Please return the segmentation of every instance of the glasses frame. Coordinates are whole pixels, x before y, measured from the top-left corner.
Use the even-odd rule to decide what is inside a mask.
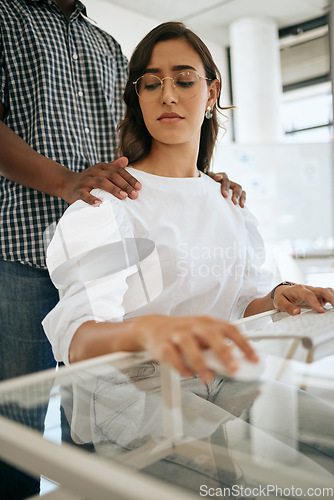
[[[175,80],[177,77],[186,71],[190,71],[198,76],[199,79],[201,79],[209,81],[213,81],[212,79],[199,75],[197,71],[195,70],[190,69],[188,70],[184,70],[179,72],[178,74],[173,77],[168,77],[168,76],[161,79],[161,78],[156,75],[152,74],[145,74],[140,76],[136,81],[132,82],[135,88],[136,93],[140,99],[141,99],[145,102],[152,102],[156,99],[152,99],[152,101],[145,101],[140,95],[137,90],[137,84],[140,79],[147,75],[149,76],[153,76],[159,80],[160,82],[161,93],[160,97],[161,97],[164,89],[164,80],[169,79],[173,80],[173,89],[176,89]],[[198,94],[194,94],[196,95],[192,97],[194,97]],[[183,98],[184,100],[184,97],[180,97]]]

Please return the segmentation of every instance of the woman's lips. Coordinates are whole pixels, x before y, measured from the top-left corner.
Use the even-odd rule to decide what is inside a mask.
[[[185,119],[184,118],[176,113],[163,113],[158,119],[158,121],[161,121],[166,123],[170,123],[178,121]]]

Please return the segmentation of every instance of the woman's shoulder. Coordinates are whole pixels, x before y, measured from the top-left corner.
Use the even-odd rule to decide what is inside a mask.
[[[71,259],[91,250],[105,245],[111,242],[121,240],[130,230],[129,222],[121,200],[119,200],[111,194],[99,189],[94,189],[91,193],[103,202],[98,206],[93,206],[79,200],[70,205],[60,219],[50,238],[50,242],[47,246],[47,262],[49,269],[55,269],[65,260]]]
[[[121,210],[123,200],[120,200],[110,193],[101,189],[96,188],[91,191],[92,195],[101,200],[101,205],[91,205],[87,203],[82,200],[78,200],[71,204],[65,211],[63,215],[60,220],[61,222],[66,217],[72,216],[80,214],[85,217],[94,219],[99,218],[104,215],[106,211],[110,211],[112,209]]]
[[[110,227],[124,227],[128,225],[128,220],[126,206],[126,200],[120,200],[112,194],[101,189],[92,189],[91,194],[101,200],[101,204],[93,206],[81,200],[79,200],[70,205],[61,218],[58,224],[61,228],[71,228],[72,239],[78,235],[85,234],[88,239],[93,236],[99,240],[104,238],[104,231],[110,231]],[[69,231],[66,232],[71,236]]]
[[[232,201],[232,193],[230,190],[228,197],[224,198],[221,193],[221,186],[219,182],[215,181],[212,177],[207,174],[200,173],[206,185],[206,189],[211,191],[216,194],[216,199],[220,201],[226,205],[230,208],[231,212],[240,217],[243,221],[247,229],[250,229],[258,226],[258,221],[256,217],[247,207],[242,208],[239,204],[235,205]]]

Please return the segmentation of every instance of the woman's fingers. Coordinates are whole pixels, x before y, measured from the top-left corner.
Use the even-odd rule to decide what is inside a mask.
[[[295,315],[301,312],[301,307],[309,307],[320,313],[324,311],[323,307],[314,293],[302,285],[293,285],[295,286],[285,287],[280,290],[278,294],[275,294],[274,304],[277,309],[283,312],[286,312],[291,315]]]
[[[208,366],[204,356],[204,350],[211,349],[228,371],[232,372],[238,369],[238,362],[235,357],[233,347],[241,349],[250,361],[257,362],[258,358],[254,350],[241,332],[233,324],[206,316],[196,316],[179,318],[166,316],[154,315],[148,324],[142,317],[144,337],[140,343],[144,349],[150,351],[156,360],[169,363],[184,376],[190,376],[196,374],[207,384],[212,378],[214,373]]]
[[[166,342],[162,349],[161,355],[161,359],[159,361],[168,363],[172,365],[174,369],[178,371],[182,376],[187,377],[192,376],[194,372],[187,365],[182,354],[177,345],[172,342]]]
[[[329,302],[334,308],[334,292],[333,288],[330,287],[326,288],[322,288],[318,287],[313,289],[320,302],[324,305]]]
[[[334,292],[332,288],[313,287],[301,285],[295,285],[293,286],[281,287],[277,288],[275,295],[274,306],[279,310],[290,314],[295,315],[300,313],[300,308],[311,308],[317,312],[320,313],[324,312],[324,304],[329,303],[334,307]]]
[[[207,381],[208,376],[212,377],[212,372],[208,373],[208,369],[203,354],[203,348],[209,348],[213,350],[220,361],[231,372],[237,370],[238,366],[238,362],[234,356],[233,347],[234,344],[243,351],[245,355],[250,361],[257,362],[258,358],[254,350],[247,340],[237,327],[230,323],[206,317],[194,317],[192,325],[184,325],[187,327],[181,332],[173,333],[171,338],[196,374],[197,372],[203,380]]]
[[[245,356],[251,361],[258,362],[258,357],[255,351],[247,339],[236,326],[229,322],[222,321],[209,318],[209,320],[213,322],[209,327],[209,333],[206,337],[208,346],[216,351],[221,353],[221,358],[223,362],[226,358],[235,360],[233,354],[233,350],[229,350],[228,354],[223,353],[227,338],[229,340],[244,352]]]
[[[170,342],[178,352],[185,368],[189,371],[191,375],[198,374],[201,379],[207,384],[213,377],[213,372],[206,365],[198,340],[194,334],[186,329],[179,331],[173,332],[170,337]],[[184,373],[182,369],[181,373]]]

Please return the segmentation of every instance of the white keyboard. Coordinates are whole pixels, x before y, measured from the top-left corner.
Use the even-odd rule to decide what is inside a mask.
[[[326,342],[334,339],[334,308],[329,308],[323,313],[317,313],[312,310],[307,310],[296,316],[288,316],[278,321],[274,321],[259,328],[249,329],[245,334],[249,339],[254,340],[277,338],[300,338],[305,348],[310,349]]]

